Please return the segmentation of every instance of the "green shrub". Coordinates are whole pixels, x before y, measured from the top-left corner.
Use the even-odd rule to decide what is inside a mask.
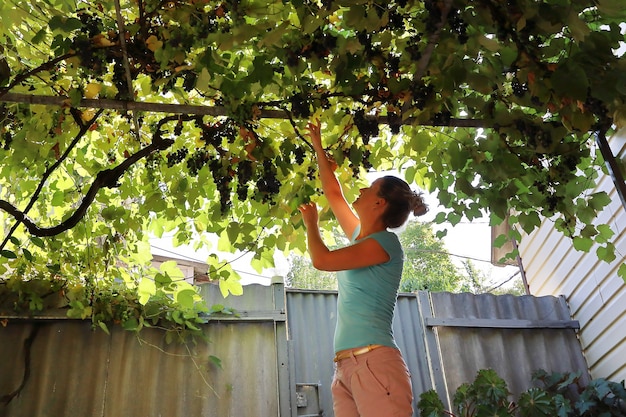
[[[505,381],[492,369],[479,370],[474,382],[462,384],[457,390],[452,399],[453,411],[446,410],[442,401],[433,389],[421,394],[418,406],[421,417],[441,417],[445,416],[464,417],[504,417],[508,416],[537,417],[626,417],[626,392],[623,381],[619,383],[597,378],[585,385],[579,373],[550,373],[540,370],[534,373],[532,379],[536,386],[520,394],[515,403]]]

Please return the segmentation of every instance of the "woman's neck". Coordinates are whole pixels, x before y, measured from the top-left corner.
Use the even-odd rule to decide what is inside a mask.
[[[385,231],[387,229],[385,225],[381,222],[377,222],[372,224],[372,223],[361,224],[360,230],[356,238],[357,240],[361,239],[370,235],[381,231]]]

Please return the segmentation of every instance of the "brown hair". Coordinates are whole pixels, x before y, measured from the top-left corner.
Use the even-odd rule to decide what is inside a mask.
[[[429,210],[422,197],[422,193],[413,191],[405,181],[395,176],[383,176],[378,194],[387,201],[387,207],[382,217],[385,224],[388,228],[398,228],[405,224],[411,212],[416,216],[424,215]]]

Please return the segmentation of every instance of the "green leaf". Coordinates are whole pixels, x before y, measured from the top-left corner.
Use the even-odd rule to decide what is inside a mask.
[[[419,400],[417,405],[420,411],[420,416],[425,417],[443,417],[447,415],[445,408],[442,401],[435,390],[428,390],[420,394]]]
[[[200,331],[201,329],[194,324],[194,323],[189,320],[185,320],[184,325],[188,328],[195,331]]]
[[[149,300],[151,296],[155,295],[156,291],[156,287],[155,282],[151,279],[145,277],[141,279],[141,280],[138,286],[139,304],[146,305]]]
[[[101,329],[108,335],[110,335],[110,332],[105,322],[99,321],[98,324]]]
[[[174,260],[169,260],[164,262],[159,266],[159,270],[168,277],[171,282],[173,276],[178,281],[184,280],[186,278],[182,271],[178,266],[177,262]],[[167,278],[163,278],[163,282],[167,281]]]
[[[493,242],[493,245],[498,248],[502,247],[506,244],[510,242],[511,240],[509,237],[504,234],[501,234],[500,236],[499,234]]]
[[[155,276],[155,283],[162,287],[167,286],[172,283],[172,279],[170,277],[167,273],[157,273]]]
[[[457,224],[461,221],[463,216],[460,214],[455,212],[451,212],[447,214],[447,219],[450,223],[453,226]]]
[[[566,20],[569,28],[575,40],[579,42],[585,39],[585,38],[591,31],[585,22],[579,17],[577,12],[573,9],[571,9],[567,16]]]
[[[593,240],[594,239],[577,236],[573,238],[573,245],[575,249],[581,251],[585,252],[589,252],[593,244]]]
[[[344,13],[343,17],[345,20],[347,26],[357,28],[363,28],[362,24],[366,15],[366,10],[364,6],[358,5],[354,5],[348,9],[348,11]]]
[[[460,170],[464,168],[467,163],[472,159],[467,151],[467,150],[456,144],[450,146],[448,151],[450,158],[450,168],[454,171]]]
[[[596,241],[600,243],[608,242],[614,235],[615,233],[611,227],[606,224],[602,224],[597,226],[597,228],[596,228],[599,233],[598,237],[596,237]]]
[[[615,251],[615,247],[612,243],[608,243],[604,246],[601,246],[596,249],[596,253],[599,259],[609,263],[615,260],[616,258]]]
[[[598,0],[598,9],[603,13],[609,16],[620,18],[626,18],[626,11],[624,8],[624,3],[620,0]]]
[[[589,86],[589,81],[587,75],[582,67],[571,61],[567,61],[564,65],[558,67],[551,76],[552,85],[556,92],[561,96],[583,101],[586,99]]]
[[[556,408],[552,401],[551,396],[544,390],[537,388],[532,388],[521,394],[518,403],[521,416],[526,417],[553,417],[556,413]]]
[[[65,193],[62,191],[57,191],[52,195],[51,205],[55,207],[59,207],[64,205],[65,203]]]
[[[45,249],[45,245],[44,241],[40,238],[36,236],[34,236],[30,237],[30,239],[33,244],[42,249]]]
[[[617,271],[618,276],[620,276],[626,285],[626,263],[623,263],[618,269],[618,273]]]
[[[16,259],[17,257],[17,256],[14,252],[9,250],[3,249],[0,253],[1,256],[10,259]]]
[[[209,356],[209,363],[211,363],[221,369],[222,369],[222,360],[216,356],[210,355]]]
[[[541,225],[541,219],[537,213],[538,212],[532,212],[524,213],[520,213],[518,217],[519,222],[523,230],[528,234],[529,234]]]
[[[219,279],[219,286],[222,296],[225,298],[230,294],[237,296],[243,294],[243,287],[239,281],[239,280],[231,278],[226,279]]]
[[[141,328],[140,324],[137,318],[133,317],[132,317],[122,322],[122,326],[124,330],[131,331],[139,331]]]
[[[69,18],[61,15],[55,15],[49,22],[49,27],[52,32],[58,29],[67,33],[73,31],[82,27],[81,21],[73,17]]]
[[[47,34],[46,30],[44,29],[40,29],[32,39],[33,44],[37,45],[38,44],[42,43],[44,41]]]
[[[594,193],[589,199],[589,204],[594,210],[599,211],[611,203],[611,199],[607,193],[603,191],[603,192]]]
[[[36,259],[30,251],[25,248],[23,248],[22,251],[24,258],[30,262],[32,262]]]
[[[175,296],[177,301],[183,308],[188,309],[192,309],[194,306],[194,299],[197,293],[192,289],[184,289],[177,292]]]

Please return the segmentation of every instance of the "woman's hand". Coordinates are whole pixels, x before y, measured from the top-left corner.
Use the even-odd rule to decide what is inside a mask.
[[[324,149],[322,145],[321,138],[321,124],[318,118],[314,122],[310,121],[307,126],[308,135],[311,141],[311,144],[317,155],[319,162],[322,158],[326,160],[332,173],[336,170],[338,166],[336,162]]]
[[[321,122],[317,118],[315,122],[309,121],[306,128],[308,132],[308,135],[311,141],[311,143],[316,152],[323,151],[321,140]]]
[[[303,221],[307,229],[310,229],[317,226],[318,222],[318,212],[316,204],[313,202],[308,202],[310,203],[302,204],[299,208],[300,213],[301,211]]]

